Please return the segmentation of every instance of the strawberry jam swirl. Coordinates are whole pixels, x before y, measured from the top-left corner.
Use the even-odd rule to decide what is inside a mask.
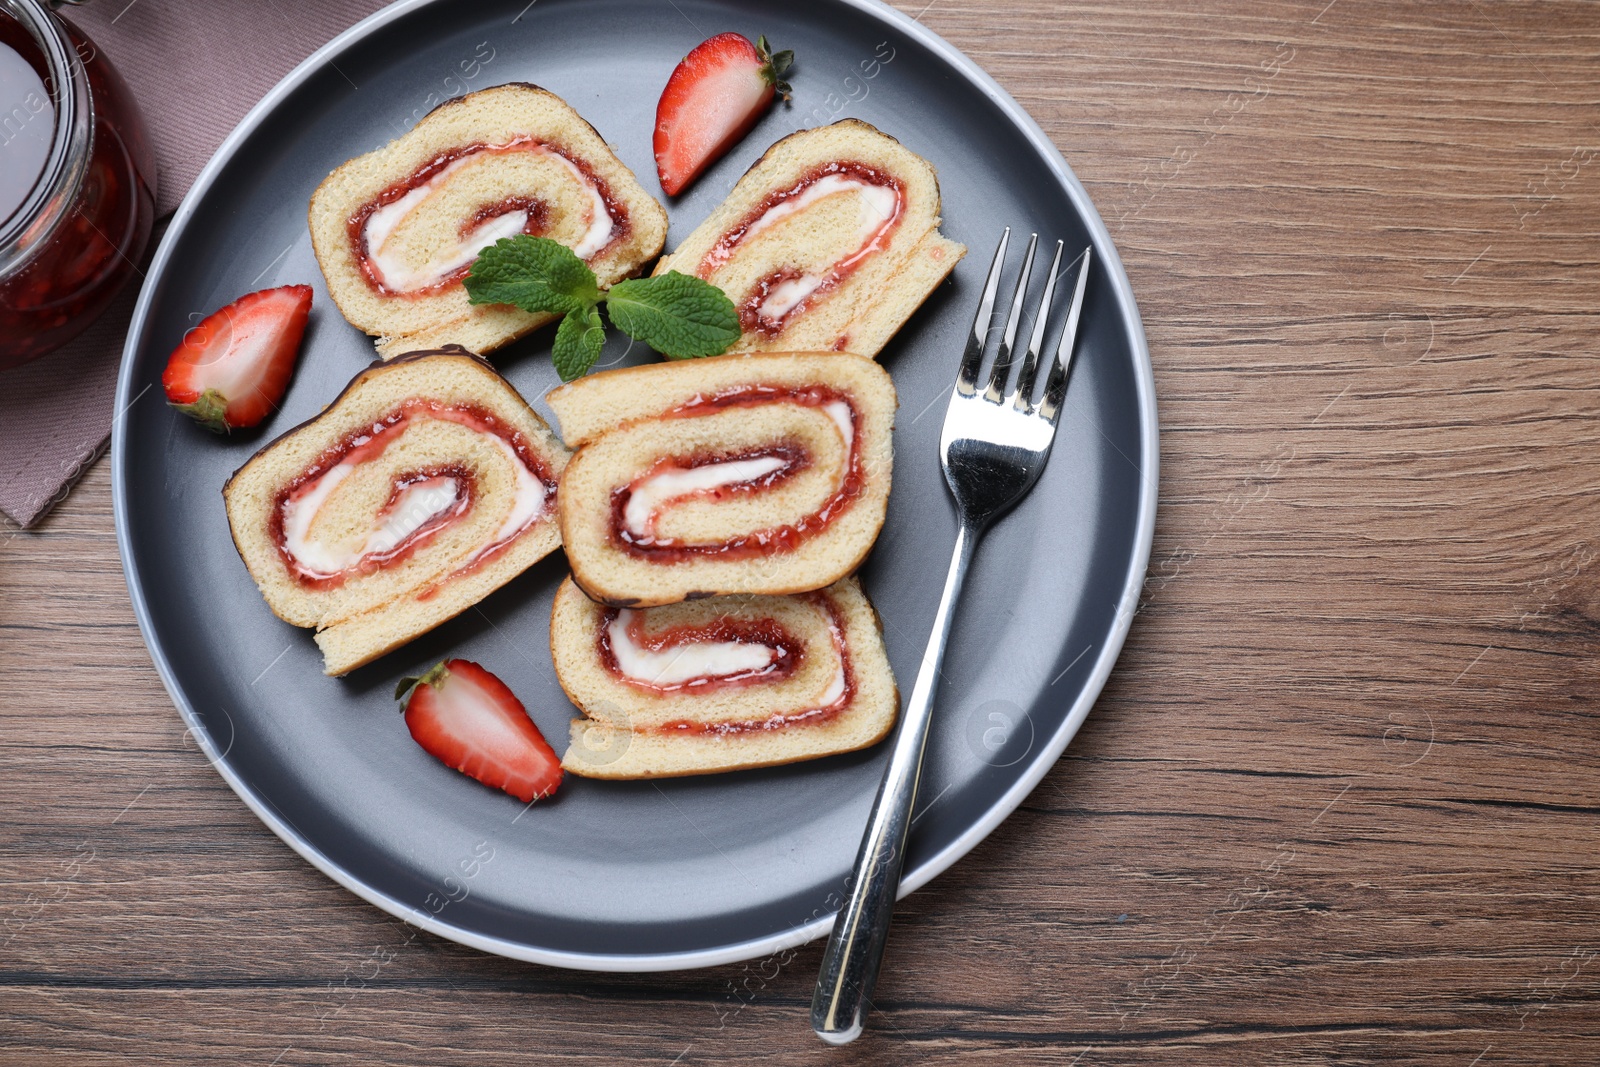
[[[771,489],[809,467],[812,457],[799,442],[780,442],[752,450],[664,457],[625,485],[613,490],[610,535],[614,544],[631,555],[656,562],[673,563],[698,558],[741,560],[794,551],[806,540],[820,533],[853,505],[864,487],[858,414],[848,394],[821,385],[797,387],[753,386],[695,399],[664,414],[665,418],[697,417],[732,408],[784,403],[822,409],[836,424],[848,450],[843,473],[832,495],[815,511],[793,523],[760,529],[724,541],[700,543],[659,536],[654,532],[662,511],[693,498],[721,500]]]
[[[651,633],[645,629],[646,610],[607,609],[598,616],[597,648],[602,666],[630,687],[657,694],[686,692],[696,694],[760,684],[775,684],[792,677],[806,657],[805,645],[775,620],[719,620],[702,625],[679,625]],[[825,612],[839,668],[816,706],[757,719],[710,722],[680,719],[647,728],[652,732],[669,735],[724,736],[822,724],[840,715],[852,702],[856,687],[838,606],[823,592],[802,598]]]
[[[549,511],[557,483],[524,435],[492,414],[473,405],[451,405],[428,399],[411,399],[329,448],[305,471],[279,491],[269,519],[269,532],[288,570],[303,587],[333,589],[353,578],[370,574],[408,559],[443,531],[472,513],[479,500],[478,475],[464,464],[445,462],[402,471],[393,477],[390,492],[363,544],[353,548],[327,545],[310,534],[319,510],[341,483],[363,464],[377,460],[415,422],[432,419],[452,422],[490,436],[514,466],[516,487],[509,515],[486,545],[474,552],[461,569],[478,567],[500,553]]]
[[[900,180],[874,167],[851,161],[833,161],[809,170],[792,186],[769,194],[739,224],[722,235],[701,262],[696,274],[705,280],[729,262],[741,243],[825,197],[843,193],[854,194],[859,206],[855,248],[823,271],[784,265],[758,279],[737,307],[742,330],[773,338],[780,334],[791,320],[838,288],[872,255],[885,249],[904,212],[904,190]]]
[[[346,229],[357,264],[369,285],[381,295],[415,297],[435,294],[462,281],[481,249],[500,239],[521,233],[538,236],[549,231],[550,205],[533,195],[517,195],[480,206],[459,224],[454,243],[436,251],[432,260],[422,267],[409,267],[384,250],[386,242],[403,221],[449,182],[451,175],[477,157],[524,153],[546,154],[561,161],[589,196],[582,218],[586,229],[573,248],[580,258],[590,262],[626,237],[630,228],[627,209],[615,198],[606,182],[581,160],[554,145],[531,137],[521,137],[502,144],[475,143],[444,151],[355,210],[347,220]]]
[[[602,611],[597,641],[600,663],[630,687],[652,693],[692,692],[705,693],[760,682],[775,682],[790,678],[805,657],[802,644],[775,620],[750,621],[724,618],[702,625],[679,625],[651,632],[646,630],[647,611],[609,608]]]

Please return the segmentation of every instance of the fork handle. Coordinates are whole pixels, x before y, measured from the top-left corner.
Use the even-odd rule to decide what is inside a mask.
[[[843,1045],[861,1034],[863,1021],[876,982],[894,908],[940,672],[954,612],[980,531],[962,523],[928,645],[901,720],[890,759],[873,805],[851,878],[849,900],[835,919],[814,992],[811,1019],[814,1030],[828,1044]]]

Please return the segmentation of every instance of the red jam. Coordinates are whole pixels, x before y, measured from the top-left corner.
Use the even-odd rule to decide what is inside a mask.
[[[523,434],[482,409],[472,405],[449,405],[427,399],[410,399],[371,425],[354,432],[324,452],[310,467],[279,491],[269,519],[269,531],[287,568],[303,586],[319,589],[337,588],[350,578],[371,573],[409,557],[438,533],[471,512],[477,490],[475,473],[461,465],[439,465],[398,475],[389,499],[377,517],[381,521],[389,514],[409,487],[432,478],[454,478],[458,494],[450,506],[437,513],[388,550],[368,554],[334,574],[322,574],[306,568],[289,550],[284,528],[284,505],[307,495],[323,475],[342,463],[360,464],[378,459],[415,419],[440,419],[460,424],[481,433],[493,434],[506,442],[529,471],[544,485],[547,498],[556,491],[556,482]],[[502,550],[518,535],[487,547],[467,566],[474,568]]]
[[[73,78],[85,77],[93,115],[86,168],[75,192],[62,188],[60,195],[72,197],[66,215],[26,255],[15,272],[0,279],[0,370],[26,362],[57,348],[82,332],[134,275],[154,224],[155,160],[129,89],[104,55],[70,22],[56,14],[77,54]],[[52,100],[67,87],[53,85],[46,60],[33,37],[11,16],[0,10],[0,102],[6,119],[0,180],[0,229],[13,222],[44,175],[45,155],[39,145],[48,145],[60,115]],[[34,212],[40,226],[47,225],[43,216]]]
[[[824,291],[825,285],[821,285],[809,296],[778,317],[761,316],[760,311],[770,297],[773,290],[784,283],[800,279],[803,272],[785,266],[758,280],[744,301],[738,305],[737,312],[741,330],[745,332],[756,332],[769,339],[776,337],[787,324],[791,316],[808,304],[811,298]]]
[[[601,614],[597,645],[601,664],[629,686],[654,694],[690,690],[701,693],[739,687],[756,682],[770,683],[787,679],[798,669],[804,657],[803,645],[776,621],[768,620],[758,622],[722,619],[701,626],[681,625],[650,633],[645,630],[645,612],[636,611],[627,625],[628,641],[651,653],[660,653],[692,644],[733,643],[762,646],[773,650],[773,659],[764,667],[731,674],[697,678],[678,683],[658,684],[637,679],[622,673],[613,648],[610,629],[620,613],[616,608],[607,608]]]
[[[470,472],[460,465],[442,465],[404,473],[396,478],[389,499],[379,511],[376,518],[381,522],[391,517],[413,487],[448,482],[453,483],[453,502],[446,508],[430,517],[413,536],[418,536],[432,524],[447,525],[469,509],[472,501],[472,480]],[[387,557],[391,553],[377,553],[373,555]]]
[[[665,457],[625,486],[612,491],[611,537],[614,543],[633,556],[661,563],[676,563],[692,558],[716,557],[728,560],[741,560],[794,551],[803,541],[822,532],[854,503],[865,485],[860,454],[861,433],[859,416],[849,396],[826,386],[792,387],[752,386],[694,400],[667,413],[664,417],[695,417],[734,407],[786,402],[819,408],[840,400],[850,408],[853,431],[846,472],[838,489],[817,511],[795,522],[756,531],[719,543],[688,543],[666,538],[642,538],[625,525],[624,514],[634,489],[647,479],[671,468],[687,469],[713,463],[775,455],[796,454],[785,467],[751,481],[726,484],[704,494],[720,498],[724,494],[761,491],[796,473],[810,462],[795,445],[781,445],[735,455]]]
[[[639,485],[662,475],[711,465],[769,458],[778,458],[783,464],[769,472],[747,480],[727,483],[674,498],[669,504],[691,497],[720,501],[773,488],[809,467],[812,461],[809,453],[799,443],[785,443],[760,448],[734,452],[706,452],[678,457],[664,457],[630,482],[628,486],[613,493],[613,517],[621,536],[629,542],[642,545],[668,543],[652,535],[657,516],[653,514],[650,519],[651,534],[641,534],[627,527],[624,514],[635,490]]]
[[[858,248],[832,265],[815,289],[779,316],[762,316],[759,311],[774,289],[785,282],[800,279],[802,272],[790,266],[780,267],[757,281],[747,296],[738,306],[741,329],[771,338],[778,336],[791,319],[841,285],[871,255],[880,250],[901,219],[904,208],[903,186],[899,179],[868,165],[851,161],[832,161],[808,171],[792,186],[769,194],[736,226],[723,234],[701,262],[696,274],[704,280],[727,263],[754,225],[776,207],[801,195],[819,180],[831,175],[840,175],[870,185],[891,189],[895,192],[894,210]]]
[[[475,501],[476,481],[471,472],[460,466],[441,466],[403,473],[396,480],[389,499],[377,516],[379,522],[387,520],[411,486],[435,480],[452,479],[455,483],[455,497],[451,504],[432,516],[390,549],[365,554],[349,566],[334,574],[325,575],[310,571],[285,551],[285,556],[301,585],[317,589],[337,588],[350,578],[367,575],[409,557],[433,539],[435,535],[469,513]],[[280,505],[279,526],[282,522]]]
[[[376,211],[397,201],[426,184],[453,163],[476,153],[504,154],[521,151],[549,151],[573,165],[598,192],[614,224],[609,241],[589,258],[591,262],[626,237],[630,227],[627,209],[613,196],[608,184],[583,161],[554,145],[529,136],[498,145],[475,143],[444,151],[402,180],[391,185],[356,210],[347,220],[347,232],[354,255],[369,285],[380,294],[413,298],[435,294],[461,281],[470,270],[470,262],[450,272],[431,285],[401,292],[386,287],[365,240],[368,221]],[[483,206],[462,222],[459,232],[463,238],[488,220],[526,209],[528,213],[522,233],[538,236],[548,228],[548,206],[538,198],[518,196]]]
[[[529,196],[512,196],[479,208],[460,225],[458,234],[464,240],[475,230],[490,220],[521,211],[526,212],[528,220],[522,232],[531,235],[539,235],[548,228],[548,206],[542,201]]]
[[[845,639],[843,621],[835,604],[826,594],[813,594],[809,599],[823,607],[829,616],[830,630],[844,675],[844,685],[838,698],[828,705],[796,712],[776,714],[765,719],[710,722],[691,720],[674,720],[655,727],[652,732],[669,735],[723,736],[765,731],[774,731],[795,726],[821,725],[836,718],[852,703],[855,692],[855,680]]]

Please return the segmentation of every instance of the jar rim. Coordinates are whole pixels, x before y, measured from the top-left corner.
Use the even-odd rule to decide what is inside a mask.
[[[49,90],[55,114],[50,150],[41,173],[17,210],[0,225],[0,281],[19,271],[48,240],[70,213],[86,173],[92,149],[93,109],[86,68],[62,22],[38,0],[0,0],[0,12],[8,14],[31,36],[43,56],[49,76]]]

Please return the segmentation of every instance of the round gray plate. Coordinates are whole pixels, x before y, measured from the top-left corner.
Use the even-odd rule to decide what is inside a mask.
[[[154,661],[180,711],[227,781],[266,824],[308,860],[368,901],[444,936],[507,956],[563,966],[615,970],[677,969],[755,957],[827,932],[889,747],[781,768],[658,782],[608,783],[569,778],[555,798],[528,808],[441,766],[410,740],[391,696],[395,681],[449,655],[478,660],[505,679],[559,750],[573,710],[554,680],[546,637],[551,600],[566,567],[558,552],[452,622],[344,679],[324,678],[312,637],[272,616],[233,549],[219,491],[229,474],[272,437],[313,415],[374,357],[370,341],[339,317],[311,253],[305,215],[310,194],[330,169],[399,135],[444,97],[508,81],[531,81],[559,93],[596,126],[653,193],[652,109],[675,62],[707,35],[732,29],[796,50],[795,94],[670,207],[669,249],[704,218],[767,145],[794,130],[854,115],[897,137],[939,169],[946,233],[972,252],[881,355],[900,392],[894,485],[886,527],[863,573],[901,683],[908,688],[930,628],[956,523],[936,454],[944,405],[989,258],[1003,225],[1096,250],[1073,377],[1052,460],[1036,489],[981,545],[954,628],[902,890],[917,888],[969,850],[1018,804],[1068,744],[1107,677],[1126,632],[1148,555],[1156,503],[1157,433],[1151,366],[1128,282],[1102,223],[1060,156],[1020,107],[970,61],[924,28],[872,0],[779,6],[732,0],[413,0],[382,11],[324,47],[274,89],[227,140],[179,209],[150,270],[125,349],[112,449],[117,529],[132,599]],[[218,439],[165,407],[159,380],[167,355],[198,318],[249,290],[307,282],[317,291],[302,361],[280,413],[258,432]],[[556,383],[545,330],[496,354],[495,363],[535,406]],[[640,361],[615,337],[602,365]]]

